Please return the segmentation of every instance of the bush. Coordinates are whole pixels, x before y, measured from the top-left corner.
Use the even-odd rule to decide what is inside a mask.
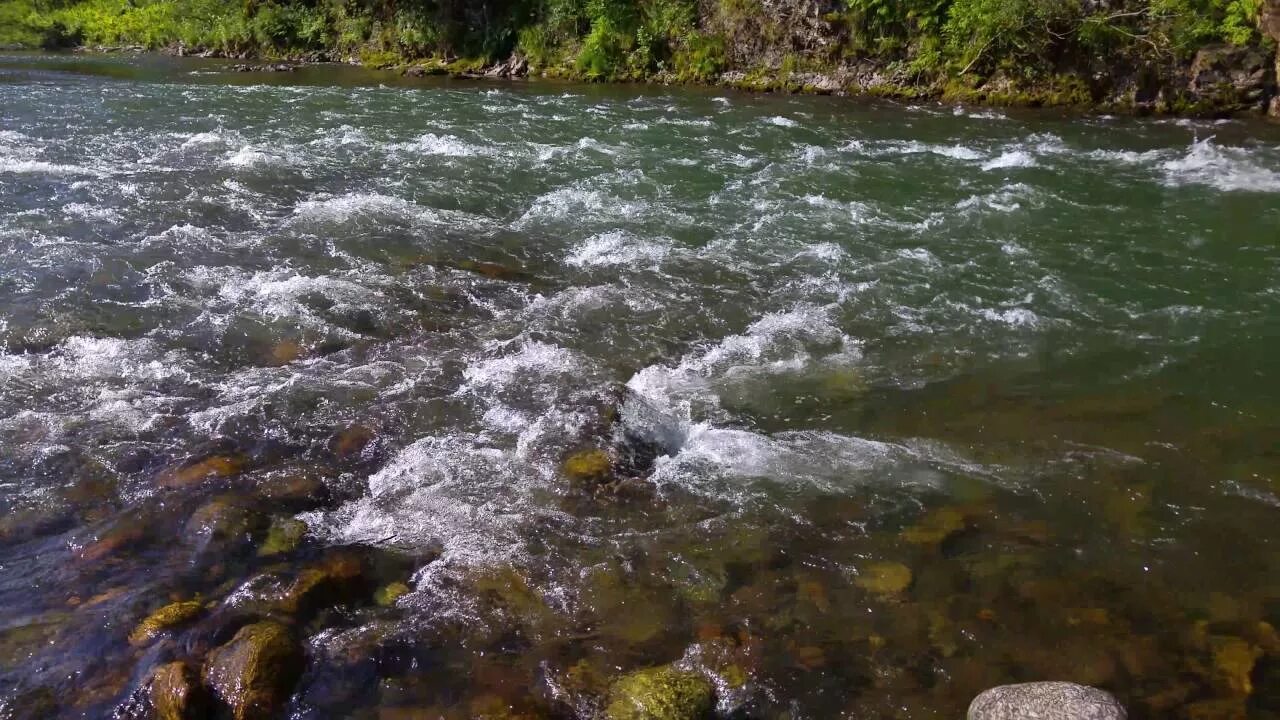
[[[683,82],[704,82],[712,80],[723,71],[727,63],[725,55],[725,41],[721,36],[704,34],[695,31],[684,38],[682,45],[676,52],[673,59],[677,78]]]

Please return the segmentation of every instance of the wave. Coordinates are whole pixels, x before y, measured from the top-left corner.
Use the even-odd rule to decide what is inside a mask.
[[[1237,147],[1220,147],[1213,142],[1213,137],[1193,143],[1184,156],[1164,162],[1161,166],[1166,184],[1173,185],[1195,184],[1208,186],[1221,191],[1280,192],[1280,171],[1260,165],[1256,152]]]
[[[611,231],[593,236],[575,248],[564,260],[571,265],[582,267],[594,266],[643,265],[656,267],[666,258],[671,249],[671,242],[666,239],[647,240],[624,231]]]
[[[23,175],[62,176],[80,176],[107,177],[106,173],[80,165],[52,163],[43,161],[6,158],[0,158],[0,175],[5,173]]]
[[[405,199],[374,192],[354,192],[336,196],[321,196],[299,203],[293,211],[293,220],[301,222],[326,223],[339,224],[362,218],[408,221],[439,221],[438,213]]]

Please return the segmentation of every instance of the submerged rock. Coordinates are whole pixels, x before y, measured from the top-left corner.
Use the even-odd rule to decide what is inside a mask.
[[[635,671],[619,679],[611,689],[605,714],[608,720],[694,720],[706,716],[712,709],[714,702],[714,688],[710,681],[698,673],[680,670],[669,665]]]
[[[890,562],[881,562],[868,565],[855,581],[855,585],[878,595],[888,597],[900,594],[909,588],[913,579],[913,574],[910,568],[900,563]]]
[[[177,489],[190,487],[210,479],[218,479],[231,477],[240,473],[246,463],[242,458],[226,455],[214,455],[198,459],[186,461],[162,472],[157,478],[157,483],[163,487]]]
[[[157,667],[153,673],[150,682],[150,697],[156,720],[193,720],[206,717],[208,713],[207,698],[196,671],[185,662],[176,661]]]
[[[393,605],[402,597],[410,593],[411,589],[406,583],[397,581],[388,584],[380,588],[375,594],[374,599],[376,604],[384,607]]]
[[[267,557],[291,552],[299,546],[308,529],[306,523],[295,518],[283,517],[278,517],[272,523],[262,544],[259,548],[257,554],[261,557]]]
[[[931,512],[914,525],[905,529],[902,533],[903,540],[911,544],[924,545],[939,545],[953,535],[965,529],[967,522],[964,514],[960,509],[949,507],[944,507]]]
[[[184,533],[187,540],[200,553],[212,550],[234,552],[249,544],[265,523],[265,518],[251,507],[245,499],[235,496],[221,496],[212,499],[195,510],[185,526]]]
[[[261,622],[242,627],[229,643],[210,651],[203,670],[203,678],[216,697],[230,708],[235,720],[264,720],[275,716],[288,698],[303,669],[303,654],[286,627],[276,622]]]
[[[604,483],[610,481],[612,474],[612,463],[609,455],[606,451],[598,449],[591,449],[575,453],[566,458],[562,466],[562,471],[565,477],[572,483],[579,486],[586,486]]]
[[[995,687],[980,693],[969,706],[966,720],[1025,720],[1032,718],[1039,720],[1126,720],[1127,712],[1111,694],[1099,689],[1066,682],[1035,682]]]
[[[171,603],[156,610],[139,623],[129,637],[129,643],[137,647],[144,646],[150,643],[168,629],[187,623],[201,614],[204,608],[201,602],[195,600]]]
[[[319,563],[303,570],[289,586],[280,602],[280,610],[290,614],[308,614],[319,608],[340,603],[362,592],[364,585],[364,565],[358,556],[350,552],[337,551],[332,553]]]

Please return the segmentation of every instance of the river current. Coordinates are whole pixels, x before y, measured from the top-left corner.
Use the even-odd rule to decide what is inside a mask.
[[[1256,122],[1133,119],[659,88],[417,81],[347,68],[312,68],[288,75],[234,74],[216,60],[0,56],[0,717],[108,717],[127,708],[157,663],[200,659],[250,617],[286,615],[307,659],[283,717],[598,717],[617,676],[673,661],[714,681],[717,716],[752,718],[957,718],[977,691],[1004,682],[1063,678],[1111,689],[1137,718],[1280,718],[1280,128]],[[351,545],[366,553],[368,592],[339,593],[311,612],[262,610],[263,585]],[[196,597],[202,614],[151,643],[130,642],[140,621],[159,606]]]

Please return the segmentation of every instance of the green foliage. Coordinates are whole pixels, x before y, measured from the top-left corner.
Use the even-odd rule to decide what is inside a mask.
[[[849,21],[854,41],[858,48],[876,53],[894,52],[906,47],[914,37],[935,36],[946,20],[950,0],[846,0]]]
[[[1010,88],[1031,83],[1055,89],[1032,101],[1047,104],[1075,104],[1088,92],[1082,83],[1065,83],[1064,76],[1087,77],[1109,67],[1167,67],[1171,58],[1184,61],[1206,44],[1224,42],[1245,45],[1260,42],[1257,26],[1262,0],[844,0],[821,18],[830,30],[831,43],[820,50],[802,50],[787,17],[766,10],[758,0],[397,0],[0,0],[0,46],[140,45],[154,49],[174,44],[281,57],[321,49],[359,56],[368,65],[394,66],[415,58],[435,57],[441,66],[471,72],[517,51],[545,73],[596,80],[665,77],[687,82],[709,82],[729,70],[741,70],[739,85],[760,89],[796,89],[804,71],[827,72],[836,61],[871,57],[892,77],[911,77],[907,84],[960,94],[981,86],[980,80],[999,74]]]
[[[1243,46],[1257,38],[1257,22],[1263,0],[1150,0],[1152,26],[1163,36],[1174,51],[1186,53],[1201,45],[1212,42],[1224,41]]]
[[[673,57],[674,67],[678,79],[683,82],[706,82],[712,80],[724,70],[727,64],[725,53],[725,42],[723,37],[695,32],[685,37],[682,44]]]

